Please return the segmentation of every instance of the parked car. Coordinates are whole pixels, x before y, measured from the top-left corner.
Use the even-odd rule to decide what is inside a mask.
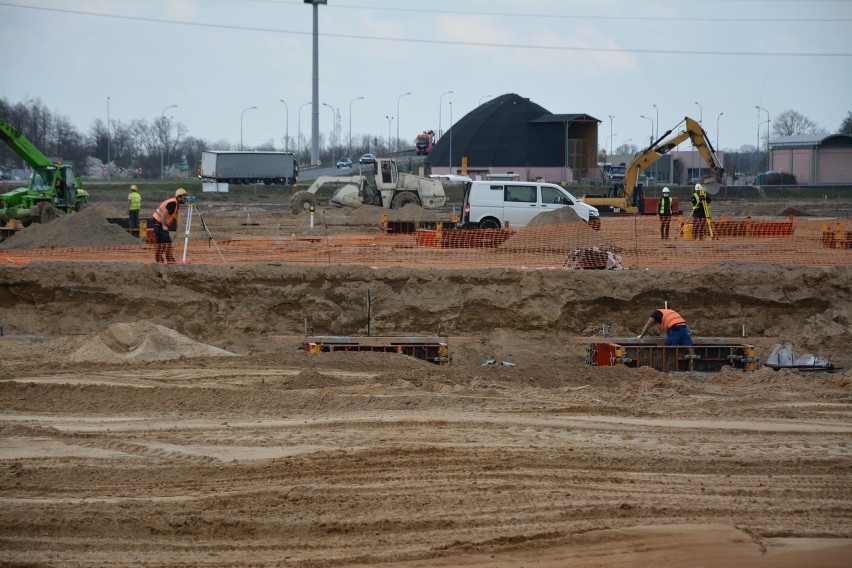
[[[538,214],[567,206],[572,208],[580,218],[587,222],[595,229],[599,228],[599,213],[598,209],[580,201],[563,188],[555,184],[539,182],[489,181],[473,181],[465,191],[462,224],[467,227],[476,227],[484,229],[502,228],[507,220],[512,227],[524,227]]]
[[[376,162],[376,158],[374,154],[370,153],[366,153],[360,157],[359,162],[359,163],[364,164],[375,164]]]
[[[760,185],[795,185],[798,183],[796,177],[793,175],[785,172],[775,171],[769,171],[757,175],[754,184],[759,186]]]
[[[349,158],[342,158],[337,162],[336,167],[339,168],[348,168],[352,166],[352,160]]]

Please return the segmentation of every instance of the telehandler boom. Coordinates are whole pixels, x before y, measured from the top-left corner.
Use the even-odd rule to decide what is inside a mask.
[[[88,194],[82,187],[82,180],[75,175],[71,167],[60,162],[55,163],[48,158],[16,129],[4,120],[0,119],[0,138],[22,159],[34,170],[27,186],[15,189],[0,195],[0,223],[6,223],[0,232],[0,241],[16,230],[33,222],[46,223],[56,218],[59,214],[68,213],[78,210],[86,203]]]

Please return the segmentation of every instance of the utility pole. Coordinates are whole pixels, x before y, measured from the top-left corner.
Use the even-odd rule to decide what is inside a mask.
[[[319,5],[327,5],[327,0],[304,0],[304,4],[311,4],[313,11],[313,59],[312,90],[312,130],[311,163],[312,165],[317,163],[319,159],[319,88],[318,43],[318,11]]]

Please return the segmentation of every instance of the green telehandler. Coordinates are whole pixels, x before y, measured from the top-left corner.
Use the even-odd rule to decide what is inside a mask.
[[[19,229],[27,226],[34,222],[45,223],[52,221],[60,215],[78,211],[86,204],[88,193],[82,188],[82,179],[76,176],[71,166],[50,160],[16,129],[4,120],[0,118],[0,136],[7,145],[32,168],[33,172],[27,187],[16,188],[0,195],[0,221],[3,225],[0,229],[0,241],[9,236]]]

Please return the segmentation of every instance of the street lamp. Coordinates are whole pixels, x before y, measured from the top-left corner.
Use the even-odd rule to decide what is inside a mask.
[[[331,110],[332,114],[332,127],[331,132],[330,141],[332,160],[332,165],[336,164],[335,163],[334,146],[335,122],[336,116],[334,108],[330,105],[326,103],[322,103],[322,105],[327,107]]]
[[[611,126],[610,140],[611,138],[612,140],[613,132],[613,123],[614,115],[608,115],[610,120]],[[610,156],[613,154],[612,141],[611,139],[610,142]]]
[[[649,147],[653,144],[654,136],[654,120],[649,117],[643,116],[645,115],[640,115],[641,118],[649,120],[651,124],[650,138]]]
[[[487,98],[489,98],[493,95],[488,94],[490,95],[486,95],[479,100],[478,106],[481,106],[483,100]]]
[[[243,120],[245,112],[249,110],[257,109],[256,105],[251,107],[248,107],[244,109],[241,113],[241,121],[240,132],[241,130],[240,138],[241,142],[240,143],[240,149],[242,152],[243,148]]]
[[[442,123],[441,117],[442,105],[442,100],[445,95],[449,94],[453,94],[452,90],[444,92],[440,95],[439,102],[439,118],[438,133],[439,139],[442,135],[441,127]]]
[[[659,114],[657,104],[652,104],[653,108],[655,108],[656,118],[654,132],[654,139],[655,141],[659,140]],[[657,177],[657,171],[658,166],[656,161],[655,161],[652,168],[653,178],[656,183]]]
[[[614,138],[615,134],[612,134],[607,137],[604,148],[605,148],[608,143],[610,148],[610,153],[608,157],[609,158],[611,158],[612,154],[612,150]]]
[[[304,107],[312,104],[312,100],[308,102],[303,104],[299,108],[299,115],[297,121],[298,136],[297,145],[297,149],[300,154],[301,150],[301,112]]]
[[[390,151],[391,141],[391,124],[394,118],[386,114],[386,118],[388,122],[388,151]]]
[[[411,92],[407,92],[402,94],[398,97],[397,110],[396,118],[397,126],[397,151],[399,151],[399,126],[400,122],[399,118],[400,100],[402,97],[413,94]]]
[[[717,117],[717,126],[716,147],[717,152],[719,149],[719,122],[721,117],[724,113],[722,112],[721,111]]]
[[[279,100],[284,104],[285,108],[286,117],[285,143],[285,152],[288,151],[289,145],[288,147],[289,137],[289,109],[287,103],[282,99]]]
[[[655,131],[654,137],[657,139],[659,138],[659,113],[658,108],[656,104],[652,105],[656,112]]]
[[[699,119],[699,123],[702,124],[703,120],[703,111],[701,106],[699,102],[696,101],[694,104],[695,104],[698,106],[699,106],[700,115]]]
[[[351,156],[351,142],[352,120],[352,106],[354,102],[359,100],[363,100],[365,97],[361,96],[354,99],[350,102],[349,111],[349,130],[348,151]]]
[[[757,147],[759,152],[759,136],[760,124],[764,124],[760,122],[760,112],[761,110],[765,111],[767,115],[767,119],[765,123],[767,124],[766,146],[767,160],[767,164],[771,170],[771,164],[769,164],[769,131],[770,119],[768,110],[764,108],[759,106],[755,106],[756,109],[758,109],[758,142]]]
[[[163,118],[168,132],[168,120],[165,116],[166,111],[172,108],[177,108],[179,105],[171,105],[164,108],[161,113],[161,118]],[[163,145],[161,145],[161,179],[165,178],[164,177],[164,170],[163,153],[164,155],[163,149],[167,140],[167,135]]]
[[[107,163],[106,176],[108,181],[110,178],[110,167],[111,157],[110,140],[111,136],[110,129],[110,98],[108,95],[107,100]]]
[[[450,134],[449,145],[449,169],[448,174],[452,174],[452,126],[453,122],[452,113],[452,101],[448,101],[450,114],[450,123],[449,130]]]

